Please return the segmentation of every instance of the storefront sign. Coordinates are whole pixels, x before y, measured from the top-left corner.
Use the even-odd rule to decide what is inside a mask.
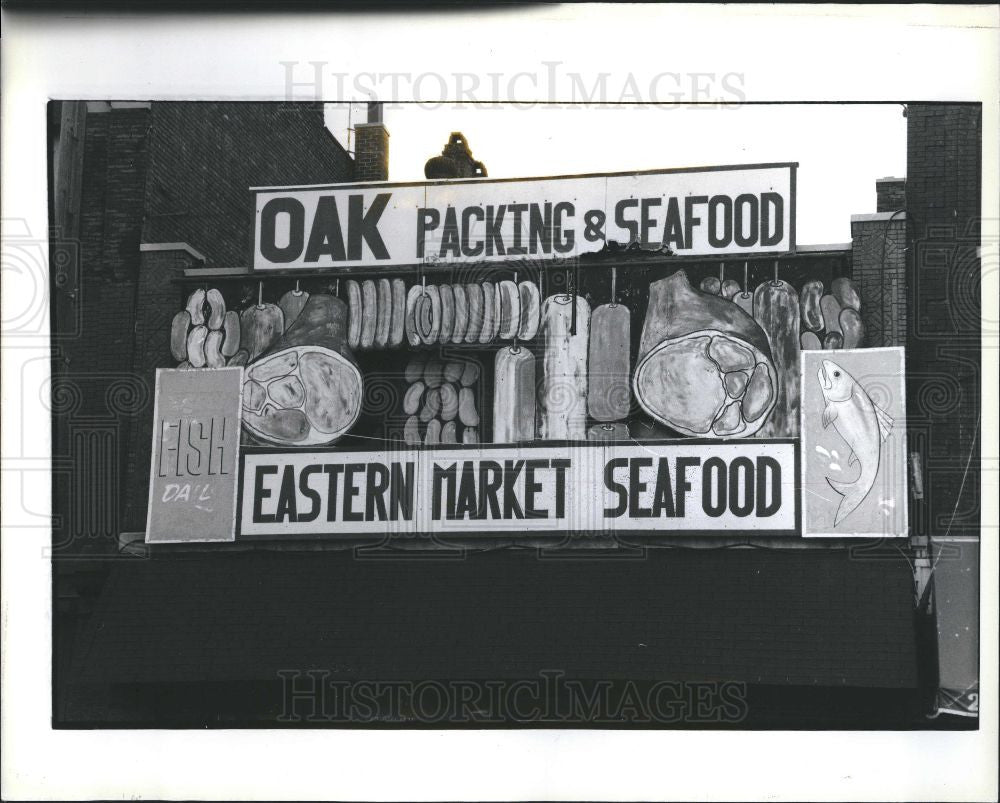
[[[496,533],[561,534],[568,532],[630,532],[725,535],[735,532],[776,535],[798,535],[797,446],[793,441],[750,440],[721,442],[693,440],[624,444],[513,447],[506,446],[359,452],[245,449],[243,457],[240,537],[296,538],[427,533],[443,535]]]
[[[514,180],[456,180],[432,183],[345,185],[256,189],[254,269],[261,270],[304,268],[372,267],[570,257],[602,249],[606,241],[666,248],[680,256],[788,252],[795,248],[795,164],[785,163]]]
[[[235,536],[238,461],[241,415],[242,367],[209,370],[157,369],[152,457],[146,537],[146,543],[159,543],[233,541]]]

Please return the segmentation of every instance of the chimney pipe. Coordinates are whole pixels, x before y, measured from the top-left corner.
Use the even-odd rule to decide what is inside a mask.
[[[354,128],[355,138],[355,181],[388,181],[388,162],[389,134],[383,122],[383,102],[373,101],[367,104],[367,122],[355,124]]]

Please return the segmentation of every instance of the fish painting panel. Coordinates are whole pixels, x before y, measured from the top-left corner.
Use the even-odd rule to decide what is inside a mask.
[[[905,414],[904,352],[899,348],[875,348],[801,353],[801,407],[800,412],[803,530],[805,536],[846,537],[903,537],[907,535],[906,419]]]

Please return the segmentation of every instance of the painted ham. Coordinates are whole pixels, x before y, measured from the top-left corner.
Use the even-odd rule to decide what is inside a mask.
[[[692,287],[685,272],[681,270],[668,277],[651,284],[648,305],[641,336],[639,358],[633,377],[632,388],[637,401],[652,418],[686,435],[723,438],[746,437],[761,429],[775,403],[777,378],[767,338],[755,321],[738,306],[719,296],[701,292]]]

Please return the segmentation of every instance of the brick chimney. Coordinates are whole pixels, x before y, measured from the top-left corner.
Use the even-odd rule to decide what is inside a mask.
[[[369,102],[367,109],[367,122],[354,125],[355,141],[355,181],[388,181],[389,134],[382,120],[383,107],[381,102]]]
[[[876,179],[877,205],[877,212],[892,212],[904,209],[906,205],[905,194],[905,178],[890,177]]]

